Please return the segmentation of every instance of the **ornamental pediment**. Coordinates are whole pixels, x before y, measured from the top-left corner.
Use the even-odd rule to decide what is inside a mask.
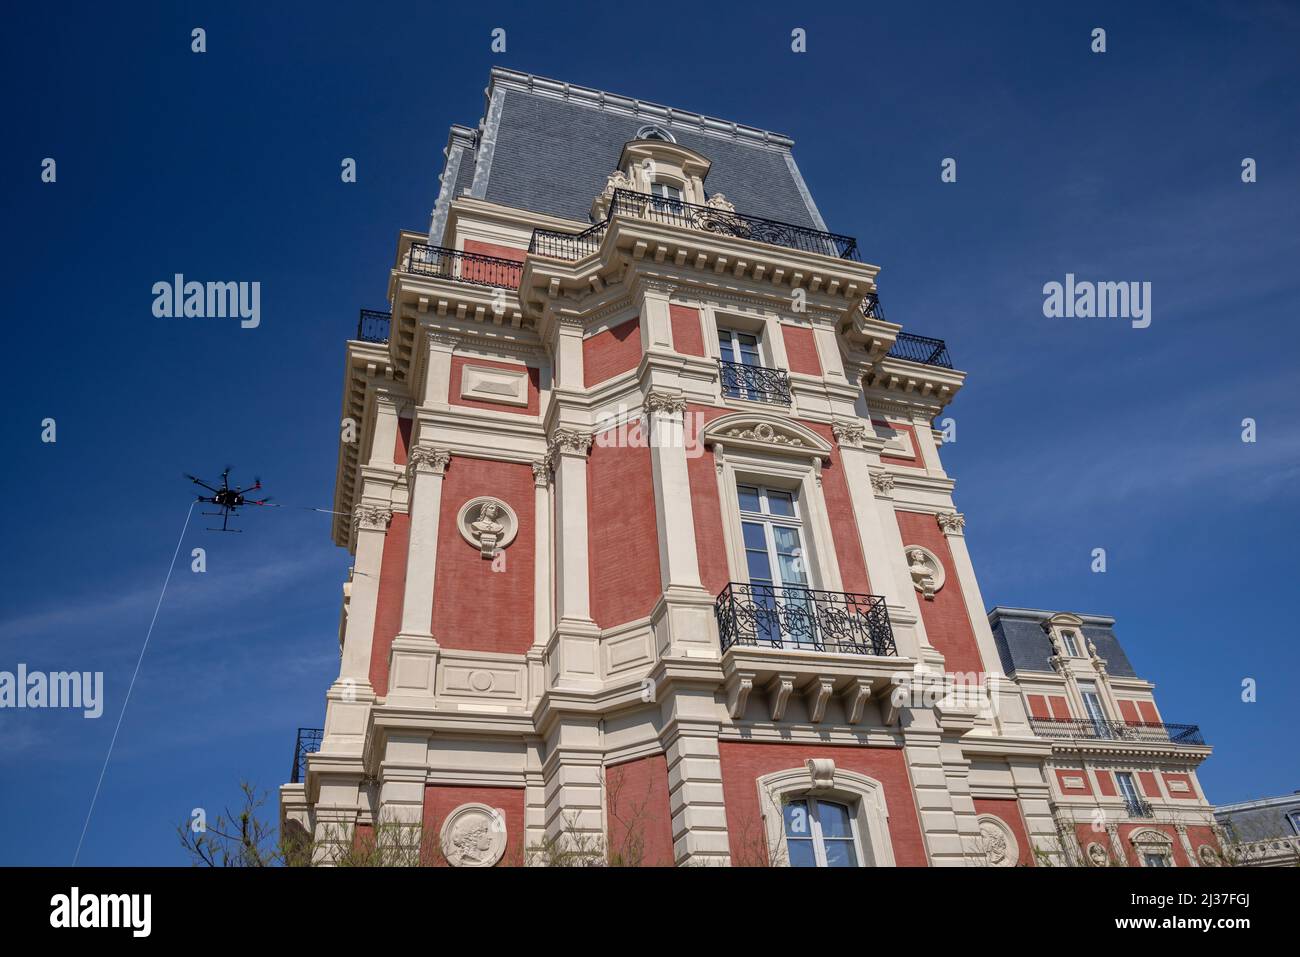
[[[704,439],[707,444],[720,444],[725,448],[745,448],[811,458],[828,458],[833,450],[827,441],[807,427],[787,419],[750,413],[734,413],[717,418],[705,428]]]

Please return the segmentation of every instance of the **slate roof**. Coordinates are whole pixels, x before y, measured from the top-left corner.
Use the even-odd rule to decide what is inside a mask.
[[[1295,837],[1296,832],[1287,815],[1300,814],[1300,791],[1289,795],[1216,807],[1214,811],[1215,818],[1229,829],[1234,840],[1246,842],[1283,837]]]
[[[476,131],[453,126],[430,232],[439,242],[450,200],[465,193],[496,203],[587,223],[592,199],[601,191],[624,146],[644,126],[657,125],[669,130],[680,145],[697,151],[713,162],[705,185],[709,193],[723,192],[741,212],[817,229],[827,229],[792,157],[793,141],[781,134],[541,77],[494,68],[487,92],[485,114]]]
[[[1058,612],[997,606],[990,611],[989,619],[1004,672],[1011,676],[1018,671],[1053,673],[1049,659],[1053,653],[1051,642],[1041,624]],[[1094,615],[1079,615],[1083,622],[1081,630],[1085,639],[1093,641],[1100,657],[1108,661],[1108,673],[1121,677],[1138,677],[1113,631],[1114,618]]]

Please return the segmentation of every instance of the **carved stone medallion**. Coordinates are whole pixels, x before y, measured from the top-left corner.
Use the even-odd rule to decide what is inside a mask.
[[[977,843],[978,849],[991,867],[1015,867],[1020,857],[1018,843],[1008,827],[1002,820],[994,815],[984,814],[977,818],[980,830],[980,836]]]
[[[507,834],[504,811],[479,803],[467,803],[455,808],[447,817],[442,826],[440,837],[442,853],[449,864],[458,867],[492,867],[500,861],[505,851]]]
[[[479,497],[467,501],[460,510],[457,520],[457,527],[467,542],[479,549],[483,558],[490,559],[513,542],[519,530],[519,520],[513,509],[501,500],[491,497]]]
[[[905,545],[904,550],[913,584],[926,600],[933,600],[934,596],[946,583],[946,573],[943,565],[935,554],[925,547],[914,545]]]

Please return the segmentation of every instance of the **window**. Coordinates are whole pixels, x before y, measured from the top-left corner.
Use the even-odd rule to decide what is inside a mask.
[[[1300,810],[1287,812],[1287,820],[1291,827],[1295,835],[1300,835]]]
[[[1133,776],[1131,772],[1116,772],[1115,776],[1121,793],[1127,803],[1132,804],[1140,803],[1141,797],[1137,789]]]
[[[776,643],[793,640],[794,647],[814,647],[815,613],[807,588],[810,584],[802,543],[802,525],[798,514],[796,497],[793,492],[761,486],[738,483],[737,487],[746,567],[753,600],[757,608],[758,640]]]
[[[859,867],[860,861],[854,815],[845,804],[809,797],[790,801],[783,808],[784,832],[790,867]]]
[[[1095,734],[1099,737],[1110,737],[1109,728],[1095,683],[1080,681],[1078,685],[1079,690],[1087,717],[1092,722]]]
[[[657,140],[668,142],[676,142],[672,134],[662,127],[654,125],[648,125],[640,128],[637,132],[635,137],[636,139]]]
[[[1143,850],[1143,860],[1144,866],[1151,867],[1170,867],[1171,865],[1167,856],[1164,852]]]
[[[719,327],[718,333],[720,356],[723,363],[721,375],[723,392],[728,397],[762,400],[764,395],[759,388],[760,380],[747,370],[762,368],[760,348],[760,339],[758,335]]]
[[[1061,635],[1065,650],[1067,655],[1073,657],[1079,657],[1079,652],[1077,643],[1075,633],[1071,631],[1062,631]]]

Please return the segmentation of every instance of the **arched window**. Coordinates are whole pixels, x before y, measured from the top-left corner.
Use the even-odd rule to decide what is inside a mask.
[[[770,863],[780,866],[805,867],[851,867],[894,866],[894,859],[888,824],[889,816],[881,783],[862,774],[836,768],[831,760],[809,760],[804,767],[782,770],[758,777],[756,785]]]
[[[636,139],[647,139],[658,140],[675,143],[676,141],[672,134],[662,127],[655,125],[648,125],[640,128],[636,134]]]
[[[859,849],[858,829],[852,809],[847,804],[808,796],[790,801],[783,806],[784,832],[790,867],[859,867],[862,859]]]

